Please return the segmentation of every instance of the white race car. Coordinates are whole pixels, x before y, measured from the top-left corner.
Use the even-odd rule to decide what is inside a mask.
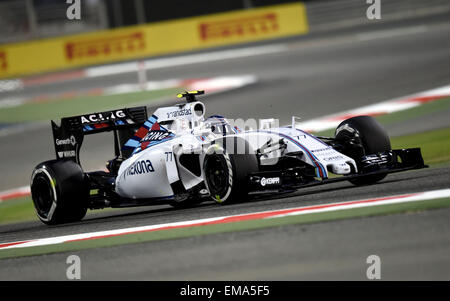
[[[222,204],[245,200],[250,194],[290,192],[302,187],[347,180],[356,185],[371,184],[383,179],[388,173],[425,167],[419,148],[391,150],[389,137],[376,120],[368,116],[359,116],[345,120],[337,127],[335,137],[317,137],[298,129],[294,117],[291,126],[242,130],[221,116],[215,115],[205,118],[205,105],[195,98],[204,91],[192,91],[177,95],[187,101],[182,104],[158,109],[149,117],[145,106],[63,118],[59,126],[51,121],[57,159],[41,163],[35,167],[31,177],[31,190],[33,202],[39,219],[46,224],[55,224],[82,220],[87,210],[108,207],[125,207],[168,203],[174,206],[187,206],[210,199]],[[114,131],[115,158],[107,162],[107,171],[84,172],[80,164],[79,155],[84,136],[106,131]],[[330,177],[330,173],[338,176]]]

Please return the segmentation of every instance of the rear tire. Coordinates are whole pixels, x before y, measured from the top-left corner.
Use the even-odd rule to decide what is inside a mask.
[[[34,170],[31,177],[31,195],[36,212],[40,220],[45,224],[52,225],[78,221],[82,219],[85,215],[87,210],[87,203],[89,195],[89,189],[83,172],[80,165],[72,161],[60,160],[52,160],[38,164]]]
[[[206,187],[213,200],[220,204],[227,204],[244,200],[248,197],[248,175],[249,173],[258,171],[258,163],[256,155],[252,152],[246,141],[234,138],[234,146],[237,141],[245,143],[246,152],[242,154],[233,152],[224,148],[222,143],[217,143],[209,147],[206,153],[203,165],[203,170]]]
[[[375,154],[375,153],[387,151],[391,149],[390,139],[385,129],[371,116],[358,116],[343,121],[338,126],[335,133],[335,138],[343,142],[344,144],[352,139],[359,139],[363,148],[363,153],[350,153],[346,154],[353,158],[359,166],[359,161],[363,155]],[[349,180],[349,181],[355,185],[366,185],[375,183],[386,177],[387,173],[383,174],[371,175]]]

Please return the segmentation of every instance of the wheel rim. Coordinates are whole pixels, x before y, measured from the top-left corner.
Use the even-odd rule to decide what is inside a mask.
[[[227,166],[225,160],[221,157],[217,155],[213,155],[208,158],[206,163],[205,170],[206,179],[210,192],[214,198],[218,195],[221,199],[225,195],[228,189],[229,183],[229,175]]]
[[[33,179],[32,183],[31,188],[32,199],[35,206],[37,212],[39,216],[45,219],[48,219],[48,216],[51,209],[55,200],[54,190],[51,183],[51,179],[47,175],[42,172],[37,172]]]

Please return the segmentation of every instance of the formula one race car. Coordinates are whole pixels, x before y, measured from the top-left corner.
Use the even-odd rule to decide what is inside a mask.
[[[177,207],[187,206],[207,200],[213,200],[221,204],[245,200],[250,194],[290,192],[303,187],[347,180],[356,185],[371,184],[381,180],[389,173],[426,167],[419,148],[391,150],[389,136],[376,120],[368,116],[358,116],[345,120],[337,127],[334,137],[317,137],[298,129],[294,117],[291,126],[271,127],[266,125],[257,129],[242,130],[223,117],[216,114],[205,118],[205,105],[195,98],[204,91],[192,91],[177,95],[187,100],[181,104],[157,109],[151,116],[147,116],[147,107],[137,107],[63,118],[59,127],[55,122],[51,122],[57,159],[41,163],[35,167],[31,177],[31,190],[33,202],[39,219],[46,224],[56,224],[81,220],[89,209],[136,206],[156,204],[170,204]],[[115,158],[107,162],[107,171],[84,172],[80,164],[79,155],[84,136],[106,131],[114,131]],[[330,178],[330,174],[338,175]]]

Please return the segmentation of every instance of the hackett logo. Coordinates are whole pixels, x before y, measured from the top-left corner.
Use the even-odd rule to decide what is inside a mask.
[[[67,42],[65,46],[66,58],[69,60],[73,60],[89,58],[106,57],[106,56],[130,53],[145,49],[145,43],[144,34],[141,32],[137,32],[133,33],[109,38],[74,41]]]
[[[200,23],[199,28],[200,38],[204,41],[216,39],[224,39],[239,36],[249,36],[262,35],[278,31],[279,27],[277,16],[275,13],[269,13],[267,14],[244,18],[234,19],[222,21]]]

